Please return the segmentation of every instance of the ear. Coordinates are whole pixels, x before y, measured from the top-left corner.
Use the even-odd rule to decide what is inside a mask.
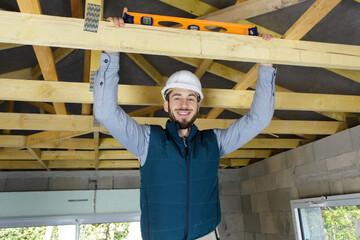
[[[168,106],[169,108],[168,103],[168,101],[165,100],[163,104],[164,110],[166,112],[168,112]]]

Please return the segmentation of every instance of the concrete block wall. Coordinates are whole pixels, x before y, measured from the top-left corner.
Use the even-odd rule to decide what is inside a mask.
[[[290,201],[295,199],[344,194],[356,193],[360,193],[360,125],[317,141],[286,152],[284,152],[243,168],[239,169],[240,183],[240,191],[242,214],[243,218],[238,226],[243,232],[243,237],[237,239],[254,240],[283,240],[295,239],[294,231],[291,212]]]

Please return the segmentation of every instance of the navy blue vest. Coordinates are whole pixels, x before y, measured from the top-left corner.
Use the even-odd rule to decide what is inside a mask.
[[[172,123],[168,120],[165,131],[161,126],[151,126],[151,130],[149,146],[146,162],[140,169],[141,177],[140,197],[141,211],[141,228],[143,240],[173,240],[195,239],[205,235],[213,231],[220,222],[221,218],[218,180],[219,154],[219,150],[215,134],[212,130],[199,131],[195,125],[192,126],[190,133],[185,143],[178,135],[179,122]]]

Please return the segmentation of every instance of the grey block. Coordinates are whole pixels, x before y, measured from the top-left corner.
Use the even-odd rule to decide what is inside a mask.
[[[241,192],[240,190],[241,188],[241,183],[239,182],[220,182],[220,194],[223,196],[240,196]]]
[[[289,212],[283,212],[281,213],[266,213],[260,214],[261,233],[265,234],[277,234],[281,235],[290,233],[290,228],[292,228],[291,215]]]
[[[263,176],[265,173],[264,161],[260,161],[253,164],[250,164],[248,167],[247,165],[248,173],[249,178],[255,178],[253,177]]]
[[[245,233],[246,232],[259,233],[261,232],[260,221],[260,217],[258,213],[253,213],[249,214],[243,214],[244,222]]]
[[[300,198],[306,198],[315,197],[326,196],[331,194],[330,187],[330,185],[328,181],[318,181],[316,182],[311,182],[298,186],[297,186],[299,197]]]
[[[46,178],[10,178],[6,180],[5,189],[5,191],[9,192],[16,191],[44,191],[48,190],[49,185],[48,184],[48,179]]]
[[[226,226],[226,232],[235,232],[244,231],[244,225],[243,214],[227,214],[222,218],[224,218]]]
[[[286,188],[293,187],[294,185],[294,179],[293,170],[292,168],[288,168],[286,169],[275,173],[276,183],[276,188],[280,189],[282,188]]]
[[[291,211],[290,200],[291,200],[292,192],[291,188],[286,188],[288,189],[281,189],[268,192],[268,199],[269,203],[268,203],[270,210],[270,212],[280,212],[287,211],[287,212]]]
[[[264,212],[269,211],[269,203],[268,194],[267,192],[264,192],[260,193],[256,193],[251,195],[251,200],[252,212],[255,213],[260,212]]]
[[[350,129],[348,130],[350,130],[350,134],[352,143],[354,150],[359,151],[360,151],[360,125],[355,127],[354,127]]]
[[[134,176],[120,176],[115,178],[114,179],[114,189],[139,189],[140,187],[140,177]]]
[[[243,167],[239,169],[239,175],[240,181],[242,181],[249,178],[248,173],[248,167]]]
[[[6,179],[4,178],[0,178],[0,192],[4,192],[5,191],[5,187]]]
[[[296,178],[301,177],[305,177],[314,175],[317,176],[322,175],[327,173],[327,165],[325,160],[321,160],[323,161],[317,161],[304,165],[296,167],[295,166],[294,173],[296,174],[294,174]]]
[[[100,177],[97,182],[97,189],[113,189],[114,185],[114,181],[113,177]]]
[[[87,190],[88,188],[89,179],[87,177],[81,178],[69,177],[67,178],[50,178],[49,181],[49,190]]]
[[[320,160],[339,155],[353,151],[353,147],[352,142],[350,135],[350,131],[348,129],[334,135],[324,138],[315,142],[314,141],[314,146],[315,160]]]
[[[327,168],[329,171],[340,170],[348,168],[357,168],[359,164],[360,160],[359,156],[359,152],[354,151],[352,152],[347,153],[337,156],[326,159]]]
[[[241,195],[245,195],[255,193],[256,191],[255,179],[253,178],[249,179],[248,179],[241,182]]]
[[[264,160],[265,168],[265,173],[271,173],[276,172],[282,170],[286,168],[286,163],[285,152],[278,154]]]
[[[224,214],[228,214],[228,213],[232,214],[237,213],[242,213],[241,204],[241,197],[239,196],[221,196],[220,198],[221,208],[221,212]]]
[[[243,232],[232,232],[224,235],[220,235],[220,239],[223,240],[236,240],[245,239],[245,233]]]
[[[242,197],[241,195],[241,200],[242,212],[245,213],[251,213],[252,211],[251,199],[251,195],[243,195]]]
[[[314,147],[313,143],[311,143],[306,145],[290,150],[285,152],[285,154],[287,166],[289,168],[296,166],[298,166],[315,161],[314,151]]]
[[[240,169],[219,169],[218,173],[219,175],[219,182],[228,181],[240,181],[239,170]]]
[[[275,174],[269,174],[264,176],[255,178],[256,193],[257,192],[261,192],[275,190],[276,188],[275,178]]]
[[[330,182],[330,190],[332,195],[337,195],[344,194],[343,186],[342,181],[343,180],[337,180],[339,181],[334,181]]]
[[[357,177],[345,178],[342,179],[342,183],[344,194],[355,193],[359,193],[360,191],[360,176]]]

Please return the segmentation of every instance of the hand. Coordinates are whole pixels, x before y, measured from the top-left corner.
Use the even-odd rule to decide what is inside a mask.
[[[125,26],[125,25],[123,17],[108,17],[106,20],[113,23],[113,25],[117,28]],[[123,10],[123,14],[122,16],[129,10],[125,7]]]
[[[259,36],[263,38],[264,40],[268,41],[272,39],[274,37],[270,34],[263,34],[259,33]],[[269,63],[260,63],[261,66],[264,66],[273,67],[273,64]]]

